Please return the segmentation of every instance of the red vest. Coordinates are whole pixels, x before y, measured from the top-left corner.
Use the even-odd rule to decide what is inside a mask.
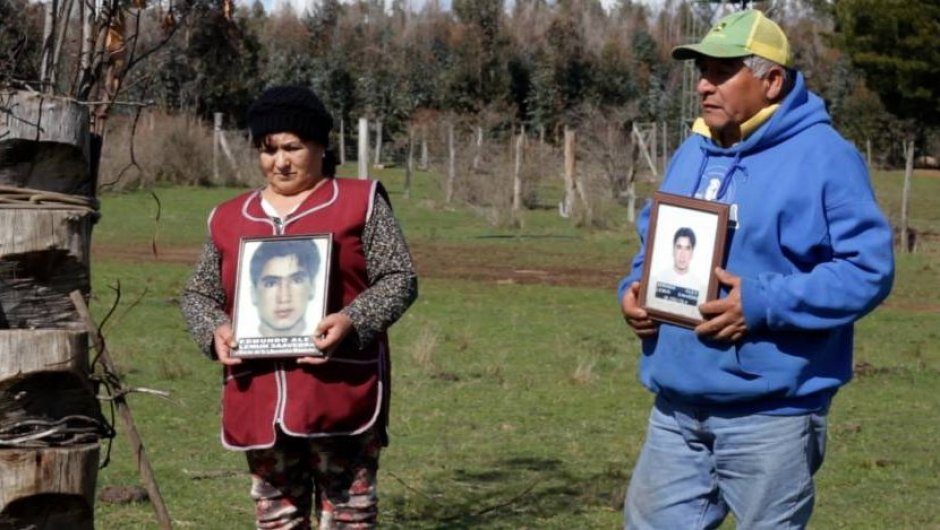
[[[387,338],[384,334],[360,351],[351,337],[334,352],[329,362],[319,366],[297,365],[294,359],[246,359],[239,365],[225,368],[222,415],[222,443],[233,450],[272,447],[276,438],[276,427],[291,435],[305,437],[359,434],[376,425],[384,435],[390,381]],[[333,243],[327,313],[338,312],[369,286],[361,237],[376,193],[385,193],[377,181],[338,179],[332,178],[320,185],[283,223],[281,235],[332,233]],[[278,235],[277,227],[262,209],[260,191],[254,191],[239,196],[218,206],[209,219],[210,234],[221,255],[221,279],[226,298],[225,311],[231,318],[234,300],[238,256],[241,238]]]

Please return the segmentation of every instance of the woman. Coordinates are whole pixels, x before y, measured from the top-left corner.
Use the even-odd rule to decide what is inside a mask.
[[[417,296],[417,280],[407,246],[391,210],[385,190],[377,181],[334,179],[335,162],[327,147],[333,120],[315,94],[304,87],[274,87],[264,91],[248,110],[248,121],[266,183],[262,189],[245,193],[216,207],[209,219],[209,237],[198,265],[184,292],[182,307],[190,332],[206,354],[224,365],[222,441],[226,448],[245,451],[252,478],[251,495],[255,502],[257,529],[309,529],[314,504],[320,529],[374,528],[377,515],[376,476],[380,447],[387,444],[386,428],[390,380],[386,329],[399,318]],[[234,341],[231,322],[240,238],[279,235],[290,236],[331,232],[333,241],[327,314],[317,326],[313,343],[327,356],[272,359],[233,358]]]

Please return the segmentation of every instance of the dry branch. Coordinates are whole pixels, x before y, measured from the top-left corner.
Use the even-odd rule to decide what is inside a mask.
[[[123,395],[114,397],[114,402],[125,429],[138,466],[138,470],[157,516],[161,530],[168,530],[172,528],[172,523],[167,508],[161,495],[151,466],[126,399]],[[95,345],[98,352],[98,358],[108,373],[117,374],[116,369],[97,326],[91,316],[82,294],[78,291],[72,291],[70,297],[84,324],[89,335],[95,338]]]

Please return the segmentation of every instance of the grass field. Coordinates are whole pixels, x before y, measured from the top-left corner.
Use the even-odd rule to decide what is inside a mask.
[[[383,454],[380,484],[382,527],[400,529],[619,529],[623,494],[643,437],[651,397],[636,381],[637,341],[624,329],[613,292],[637,244],[623,210],[612,208],[607,230],[580,230],[548,208],[525,212],[521,229],[493,229],[478,211],[442,205],[437,184],[429,174],[419,173],[410,199],[403,196],[400,171],[380,171],[416,257],[421,278],[420,298],[391,333],[393,354],[392,444]],[[240,190],[167,188],[154,190],[162,206],[156,223],[157,202],[148,191],[103,197],[103,216],[93,236],[93,311],[100,318],[111,304],[119,281],[122,301],[105,327],[109,347],[129,385],[171,391],[169,401],[142,394],[130,397],[131,405],[169,509],[177,528],[251,528],[253,506],[247,496],[248,479],[242,455],[222,450],[218,438],[220,368],[202,357],[186,334],[178,309],[178,297],[205,234],[205,219],[210,207]],[[883,529],[940,529],[940,462],[938,458],[940,387],[940,230],[940,176],[918,173],[913,183],[912,225],[925,232],[918,254],[899,256],[896,288],[887,303],[857,325],[856,379],[839,394],[831,414],[827,461],[817,476],[819,495],[812,528]],[[157,528],[150,505],[96,503],[96,522],[99,529]],[[108,466],[101,471],[97,486],[131,486],[140,482],[120,424]],[[874,177],[879,198],[891,218],[897,217],[901,175],[882,172]],[[541,199],[548,205],[558,200],[557,190],[548,188]]]

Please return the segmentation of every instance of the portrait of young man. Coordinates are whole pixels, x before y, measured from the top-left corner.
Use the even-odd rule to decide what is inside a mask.
[[[313,242],[301,240],[280,241],[265,241],[260,244],[251,258],[250,267],[252,284],[251,289],[251,300],[257,311],[260,322],[258,334],[265,337],[313,335],[305,318],[308,305],[314,297],[315,291],[313,280],[319,264],[318,251]]]
[[[313,345],[313,337],[318,320],[324,316],[317,310],[324,300],[325,282],[321,268],[324,258],[314,238],[277,238],[245,242],[240,273],[241,279],[237,294],[236,336],[239,344],[238,355],[245,356],[280,354],[291,355],[317,351]]]
[[[689,311],[683,313],[696,318],[700,318],[700,314],[696,308],[700,303],[704,302],[707,286],[691,269],[692,262],[696,245],[696,234],[690,227],[680,227],[674,234],[672,240],[672,254],[671,265],[656,276],[654,297],[688,306]]]

